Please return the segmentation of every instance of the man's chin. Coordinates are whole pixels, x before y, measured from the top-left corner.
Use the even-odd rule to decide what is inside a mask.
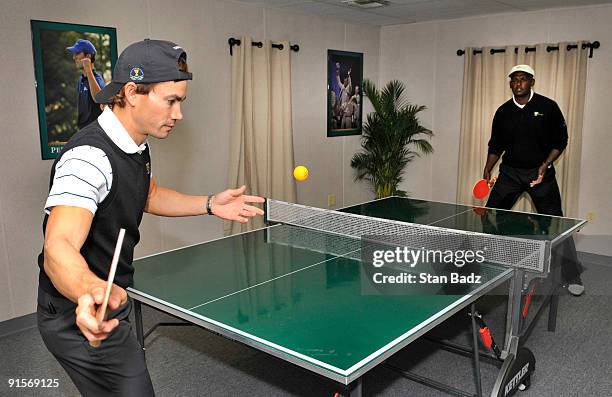
[[[158,136],[156,136],[160,139],[164,139],[168,137],[172,132],[172,128],[165,127],[160,130],[159,129]]]

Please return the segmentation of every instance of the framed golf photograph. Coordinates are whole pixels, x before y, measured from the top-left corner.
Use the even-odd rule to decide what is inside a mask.
[[[327,137],[354,135],[360,135],[362,130],[362,93],[363,53],[334,50],[328,50],[327,65]]]
[[[74,133],[96,119],[102,111],[102,107],[93,100],[94,95],[112,79],[112,71],[117,58],[116,28],[35,20],[31,20],[32,40],[41,151],[41,156],[43,160],[56,158]]]

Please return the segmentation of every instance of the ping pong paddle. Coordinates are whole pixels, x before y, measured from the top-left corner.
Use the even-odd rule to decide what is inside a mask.
[[[482,216],[486,214],[486,208],[484,207],[473,207],[472,209],[477,215]]]
[[[496,177],[493,177],[489,182],[485,179],[481,179],[474,184],[473,191],[473,195],[475,198],[480,200],[485,198],[489,194],[492,187],[496,181]]]
[[[125,233],[125,229],[121,228],[119,234],[114,253],[111,264],[108,278],[103,302],[97,311],[96,315],[96,319],[98,323],[100,323],[105,320],[108,303],[110,296],[111,289],[113,284],[118,262],[123,241]],[[100,346],[100,340],[94,341],[89,341],[90,346],[96,348]]]

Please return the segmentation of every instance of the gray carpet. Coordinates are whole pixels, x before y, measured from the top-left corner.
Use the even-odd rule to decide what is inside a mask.
[[[196,327],[164,327],[155,331],[147,341],[147,361],[157,396],[223,396],[227,395],[272,396],[332,396],[335,390],[333,382],[275,358]],[[587,271],[582,276],[588,291],[578,299],[563,291],[560,297],[557,331],[553,334],[546,331],[546,315],[536,325],[526,345],[534,352],[537,362],[531,388],[518,394],[522,397],[541,396],[612,396],[612,267],[586,264]],[[1,376],[0,395],[47,396],[78,396],[78,392],[60,366],[45,348],[35,328],[0,338]],[[390,361],[416,373],[428,376],[467,390],[473,390],[471,360],[439,349],[432,349],[431,343],[423,341],[412,345],[393,357]],[[442,396],[446,394],[403,378],[387,368],[378,367],[367,373],[364,379],[364,396]],[[60,387],[54,389],[8,389],[8,378],[58,378]],[[491,328],[495,329],[503,314],[503,302],[494,297],[481,305]],[[467,321],[464,313],[439,328],[434,332],[459,341],[467,341],[467,334],[455,332],[455,324]],[[490,391],[495,379],[497,368],[491,364],[481,363],[485,393]],[[168,317],[146,307],[143,311],[146,326],[161,320],[167,321]]]

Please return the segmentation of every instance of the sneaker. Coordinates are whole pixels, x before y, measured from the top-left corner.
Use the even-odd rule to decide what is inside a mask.
[[[579,296],[583,294],[585,289],[581,279],[579,275],[575,277],[575,278],[568,282],[568,291],[574,296]]]

